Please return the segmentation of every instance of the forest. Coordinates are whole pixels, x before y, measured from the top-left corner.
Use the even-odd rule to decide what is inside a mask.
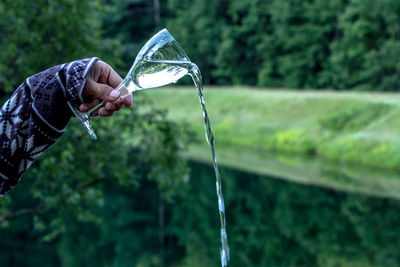
[[[400,3],[395,0],[369,1],[355,0],[335,0],[331,1],[317,0],[300,1],[290,0],[219,0],[210,2],[205,0],[153,0],[119,0],[83,1],[71,0],[43,1],[5,0],[0,6],[0,26],[2,34],[0,44],[3,51],[0,55],[0,88],[8,92],[26,77],[50,66],[90,55],[99,56],[122,72],[126,72],[140,48],[150,36],[162,28],[167,28],[202,71],[205,83],[217,85],[249,85],[273,88],[302,88],[348,90],[398,91],[400,83],[398,58],[400,54]]]
[[[397,139],[388,145],[380,138],[395,127],[381,119],[387,127],[376,126],[373,146],[366,137],[357,143],[369,121],[397,113],[399,106],[382,97],[382,103],[369,102],[376,92],[400,91],[400,0],[308,0],[304,1],[286,0],[52,0],[1,0],[0,8],[0,104],[4,103],[14,90],[29,76],[56,65],[82,58],[96,56],[108,63],[124,77],[140,49],[153,34],[166,27],[189,56],[200,68],[206,85],[213,89],[219,87],[247,87],[237,94],[272,90],[302,92],[311,89],[317,91],[363,91],[368,95],[362,103],[355,97],[341,105],[329,101],[337,99],[328,95],[324,103],[307,99],[299,104],[305,114],[316,114],[308,106],[320,108],[322,117],[299,126],[299,120],[281,121],[279,130],[262,124],[247,141],[250,128],[240,126],[234,134],[226,120],[216,125],[217,140],[275,150],[321,155],[333,161],[340,161],[344,154],[350,162],[360,160],[362,164],[398,169],[400,145]],[[187,159],[183,154],[193,142],[203,141],[204,136],[194,132],[191,124],[171,119],[168,115],[168,104],[158,105],[150,95],[139,94],[134,97],[133,109],[123,111],[109,120],[92,119],[100,140],[92,141],[77,120],[72,119],[62,139],[29,168],[18,185],[0,200],[0,266],[218,266],[219,235],[214,179],[211,168]],[[387,198],[379,199],[284,182],[243,172],[235,172],[227,168],[222,173],[228,177],[223,185],[227,192],[228,230],[231,234],[232,266],[395,266],[400,259],[398,252],[399,236],[395,226],[398,221],[399,201]],[[296,99],[278,95],[271,117],[303,115],[293,109],[284,114],[277,109],[282,105],[289,109]],[[160,94],[153,97],[161,101],[168,98]],[[221,94],[214,99],[222,102],[227,99]],[[249,96],[248,106],[257,109]],[[231,107],[225,107],[220,113],[225,115]],[[186,86],[189,82],[188,78],[178,84]],[[348,102],[352,108],[344,110]],[[354,128],[361,135],[353,135]],[[343,132],[342,139],[334,139]]]

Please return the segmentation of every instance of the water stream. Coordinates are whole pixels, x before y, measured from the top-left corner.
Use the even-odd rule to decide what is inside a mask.
[[[210,147],[216,179],[216,188],[218,200],[218,206],[220,221],[221,249],[220,251],[221,263],[223,267],[227,266],[229,258],[229,248],[226,228],[225,209],[224,199],[223,199],[220,174],[214,146],[214,137],[210,122],[209,116],[206,107],[203,91],[202,79],[200,70],[196,65],[189,61],[161,60],[143,60],[137,62],[133,70],[124,83],[121,93],[123,95],[136,91],[145,89],[158,87],[172,83],[174,83],[184,76],[190,75],[197,89],[203,113],[205,133],[206,139]]]
[[[199,98],[203,112],[204,123],[206,139],[210,147],[213,161],[213,167],[215,172],[216,180],[216,188],[218,199],[218,204],[220,220],[221,227],[220,231],[221,237],[221,262],[222,266],[227,266],[229,258],[229,251],[227,234],[226,227],[225,210],[225,206],[222,191],[220,174],[214,146],[214,137],[205,103],[203,91],[201,75],[200,71],[196,65],[192,64],[192,68],[190,69],[189,74],[192,78],[195,85],[198,91]]]

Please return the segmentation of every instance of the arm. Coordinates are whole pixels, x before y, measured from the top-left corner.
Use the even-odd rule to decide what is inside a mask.
[[[113,88],[98,81],[99,76],[93,78],[100,68],[91,68],[95,65],[104,65],[112,70],[109,66],[95,58],[89,58],[53,67],[30,77],[18,87],[11,97],[0,110],[0,197],[17,184],[21,176],[38,157],[62,136],[72,115],[71,109],[67,106],[67,101],[76,106],[83,105],[82,95],[90,95],[108,101],[105,108],[99,110],[100,115],[110,116],[114,110],[118,110],[121,106],[121,100],[113,101],[116,97],[110,97],[109,93]]]

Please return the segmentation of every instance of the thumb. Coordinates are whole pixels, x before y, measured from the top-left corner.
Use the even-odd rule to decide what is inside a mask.
[[[116,90],[115,90],[110,86],[106,84],[99,83],[92,81],[87,81],[87,87],[88,95],[93,96],[91,97],[101,99],[104,101],[111,102],[116,100],[120,96],[120,92]]]

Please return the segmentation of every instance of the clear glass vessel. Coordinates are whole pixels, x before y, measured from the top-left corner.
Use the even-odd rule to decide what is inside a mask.
[[[193,64],[191,62],[183,50],[169,32],[165,28],[151,38],[142,48],[139,52],[132,66],[124,79],[115,90],[120,90],[120,97],[124,96],[139,90],[163,86],[172,83],[174,83],[187,74]],[[79,109],[68,103],[74,114],[81,122],[84,126],[89,134],[94,139],[98,139],[90,124],[90,120],[93,116],[94,112],[105,104],[103,102],[91,110],[85,113],[79,111]]]

